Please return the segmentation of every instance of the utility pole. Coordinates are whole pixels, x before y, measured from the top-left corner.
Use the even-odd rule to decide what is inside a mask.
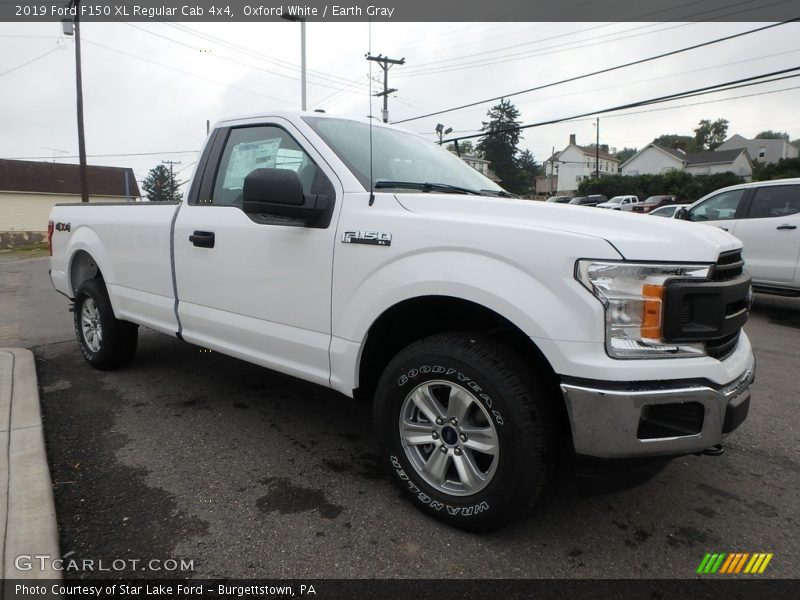
[[[162,160],[162,163],[169,165],[170,171],[170,184],[171,188],[170,193],[171,196],[170,201],[174,200],[175,196],[177,192],[177,183],[174,177],[174,165],[180,165],[181,161]]]
[[[599,143],[599,117],[596,117],[596,165],[595,174],[597,179],[599,179],[599,154],[600,150]]]
[[[69,0],[68,8],[75,8],[74,26],[75,46],[76,76],[76,94],[78,135],[80,174],[81,200],[85,203],[89,203],[89,197],[87,167],[84,128],[82,82],[81,54],[80,33],[80,0]],[[65,34],[71,35],[65,24],[64,29]]]
[[[405,64],[405,58],[395,59],[384,57],[380,54],[377,57],[367,53],[366,57],[368,61],[373,61],[378,62],[382,69],[384,74],[383,81],[383,92],[374,93],[375,97],[383,97],[383,104],[382,119],[384,123],[388,123],[388,95],[399,90],[388,87],[388,72],[391,67],[396,64],[401,65]]]
[[[301,111],[307,111],[307,103],[306,99],[307,95],[306,90],[307,85],[306,82],[306,19],[295,15],[284,14],[281,18],[288,21],[299,21],[301,26]]]

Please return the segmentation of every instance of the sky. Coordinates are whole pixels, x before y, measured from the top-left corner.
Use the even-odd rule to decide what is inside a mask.
[[[140,184],[150,169],[164,160],[179,161],[174,167],[180,181],[188,180],[206,135],[206,122],[273,109],[300,109],[300,24],[284,21],[271,23],[82,23],[82,41],[86,144],[89,164],[132,167]],[[380,113],[382,99],[370,97],[370,63],[363,58],[369,52],[407,60],[389,70],[389,85],[398,89],[389,99],[390,122],[545,84],[763,26],[756,23],[396,23],[311,23],[307,23],[308,109],[361,117]],[[800,65],[800,23],[792,23],[673,56],[511,98],[525,123],[545,121]],[[62,35],[59,23],[0,23],[0,157],[77,162],[77,139],[74,38]],[[800,77],[643,109],[626,110],[600,117],[600,142],[616,148],[642,147],[663,133],[691,134],[700,119],[729,119],[729,132],[751,137],[766,128],[790,133],[792,139],[800,138]],[[524,130],[520,148],[530,150],[538,162],[566,146],[573,132],[582,146],[595,141],[595,118]],[[451,136],[476,134],[493,102],[476,107],[404,123],[402,127],[434,140],[437,122],[454,129]],[[382,88],[380,67],[372,63],[373,92]]]

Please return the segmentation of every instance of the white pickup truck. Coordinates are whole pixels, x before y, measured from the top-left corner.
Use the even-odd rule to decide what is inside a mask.
[[[604,459],[660,457],[699,452],[720,443],[747,416],[755,359],[743,328],[752,298],[750,278],[743,270],[740,241],[722,230],[683,222],[521,200],[514,197],[438,145],[396,128],[319,114],[276,113],[220,122],[209,136],[183,203],[57,205],[50,216],[51,278],[56,289],[73,300],[76,336],[85,360],[98,369],[120,368],[134,358],[139,325],[372,402],[375,437],[381,442],[387,467],[417,506],[441,520],[466,529],[485,530],[501,526],[527,509],[546,487],[561,448],[571,448],[576,455]]]

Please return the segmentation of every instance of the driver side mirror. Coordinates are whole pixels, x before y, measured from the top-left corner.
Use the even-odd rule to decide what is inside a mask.
[[[680,208],[676,213],[675,218],[678,219],[684,220],[688,220],[688,216],[689,214],[687,209],[685,208]]]
[[[242,191],[243,197],[242,210],[249,215],[267,215],[297,219],[307,226],[313,226],[333,207],[329,196],[304,194],[303,186],[296,172],[288,169],[260,168],[252,171],[245,177]]]

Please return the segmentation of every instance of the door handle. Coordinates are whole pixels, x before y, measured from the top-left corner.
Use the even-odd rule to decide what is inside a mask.
[[[189,235],[189,240],[195,247],[213,248],[215,244],[215,236],[214,232],[200,231],[194,231],[193,235]]]
[[[730,230],[727,227],[719,226],[720,229],[727,232],[728,231]]]
[[[777,227],[777,230],[792,230],[797,229],[797,225],[791,225],[785,224]]]

